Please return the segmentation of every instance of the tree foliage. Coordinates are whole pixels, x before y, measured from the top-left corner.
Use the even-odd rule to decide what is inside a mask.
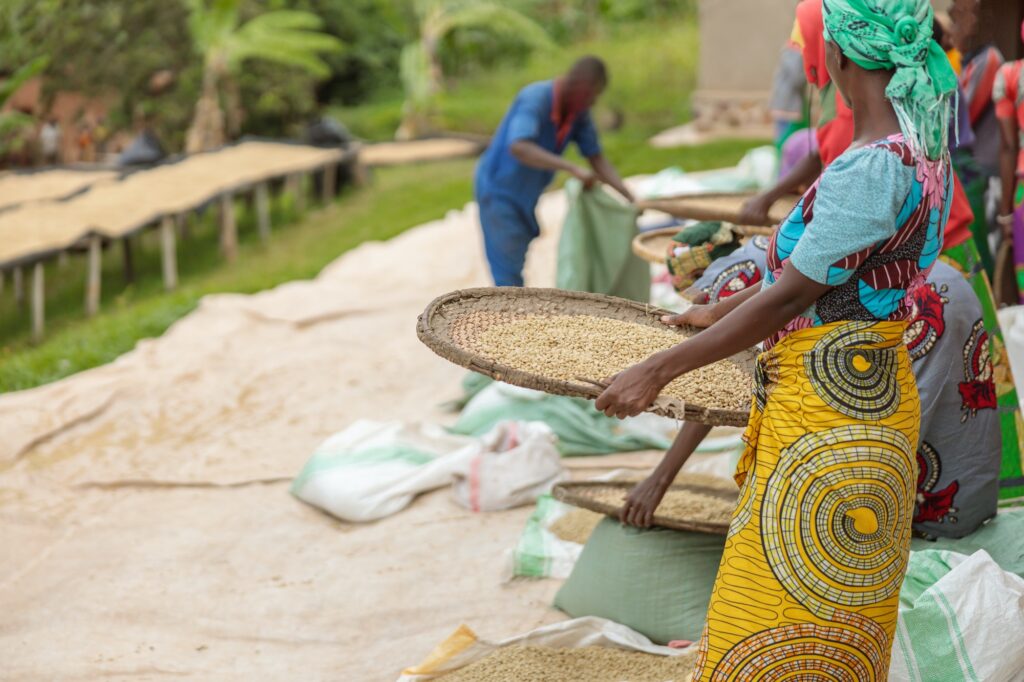
[[[512,44],[528,49],[552,49],[555,45],[542,26],[524,14],[509,6],[493,2],[474,0],[413,0],[417,21],[417,36],[403,48],[400,58],[400,74],[405,93],[404,118],[396,136],[400,138],[416,137],[429,129],[429,120],[435,99],[444,87],[444,61],[442,55],[444,41],[460,31],[471,31],[487,34],[496,43],[504,45]]]
[[[0,81],[41,55],[50,58],[44,70],[44,97],[70,90],[104,98],[111,106],[105,128],[126,129],[142,119],[155,128],[167,147],[180,150],[194,106],[201,94],[208,50],[224,55],[227,81],[220,96],[232,115],[244,112],[234,133],[276,136],[291,132],[315,110],[317,101],[351,105],[406,89],[409,112],[429,118],[433,98],[455,77],[523,58],[533,49],[576,40],[609,24],[693,12],[694,0],[292,0],[0,0]],[[157,73],[172,74],[171,85],[156,92],[149,86]],[[197,25],[196,4],[207,9],[203,26]]]
[[[18,89],[22,87],[26,82],[38,75],[45,69],[49,61],[47,57],[41,56],[30,61],[11,73],[4,82],[0,83],[0,157],[20,146],[23,140],[23,132],[35,123],[32,117],[18,111],[5,111],[5,105]]]
[[[189,0],[189,27],[195,46],[203,61],[202,87],[186,138],[186,151],[191,153],[215,148],[226,141],[225,127],[233,134],[240,133],[243,114],[241,93],[237,83],[231,78],[239,73],[243,64],[251,60],[266,61],[298,69],[318,78],[330,76],[330,68],[320,55],[341,50],[342,44],[336,37],[321,32],[322,20],[316,15],[306,11],[282,9],[265,11],[243,21],[241,13],[241,0]],[[228,108],[226,126],[221,89]]]

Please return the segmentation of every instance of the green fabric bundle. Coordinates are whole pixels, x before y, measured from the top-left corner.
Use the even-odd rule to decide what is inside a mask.
[[[725,545],[725,536],[661,529],[642,530],[622,525],[616,519],[605,518],[597,525],[585,546],[569,578],[555,597],[554,605],[573,617],[598,616],[626,625],[660,644],[681,639],[695,641],[700,639],[712,590]]]
[[[678,234],[673,237],[673,241],[690,247],[704,245],[709,243],[714,245],[710,252],[711,259],[714,260],[730,254],[740,246],[729,226],[719,221],[701,221],[682,229]]]

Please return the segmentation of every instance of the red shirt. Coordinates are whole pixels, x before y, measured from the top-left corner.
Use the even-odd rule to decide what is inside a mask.
[[[1024,176],[1024,59],[1003,64],[996,77],[993,94],[996,116],[1000,119],[1016,121],[1020,140],[1017,173]]]

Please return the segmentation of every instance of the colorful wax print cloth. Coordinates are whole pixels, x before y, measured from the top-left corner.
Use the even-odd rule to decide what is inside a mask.
[[[742,247],[731,254],[717,259],[706,268],[702,276],[696,280],[690,292],[696,302],[714,304],[761,281],[766,267],[767,253],[770,238],[766,236],[755,236],[748,240]]]
[[[959,538],[972,533],[997,513],[1003,438],[1000,429],[1000,416],[994,397],[996,392],[988,349],[989,344],[981,306],[969,283],[955,268],[940,260],[933,268],[926,283],[912,292],[914,315],[903,338],[910,354],[921,403],[921,437],[916,454],[918,467],[916,503],[913,520],[914,536],[930,539],[940,537]],[[980,403],[967,396],[986,396]],[[1016,437],[1016,429],[1011,420],[1012,434]]]
[[[900,134],[847,152],[830,165],[774,233],[768,249],[767,269],[762,287],[767,289],[778,280],[787,261],[807,278],[833,287],[806,311],[764,342],[767,350],[788,334],[798,330],[841,321],[907,321],[911,315],[907,292],[923,283],[942,248],[944,230],[948,219],[953,176],[948,160],[931,161],[913,152]]]
[[[999,171],[1000,134],[993,99],[997,74],[1005,60],[999,49],[992,45],[984,45],[964,55],[964,65],[960,75],[960,82],[964,96],[962,106],[966,106],[976,139],[973,149],[974,157],[985,176],[997,176]]]
[[[999,416],[1002,456],[999,496],[1002,504],[1024,503],[1024,424],[1016,387],[997,313],[997,307],[991,284],[973,240],[943,251],[942,259],[966,277],[982,309],[982,324],[964,344],[959,367],[963,374],[957,381],[962,403],[962,421],[979,412],[995,410]]]
[[[741,489],[712,596],[693,679],[701,682],[764,679],[829,679],[868,682],[886,680],[896,623],[900,588],[907,565],[916,487],[915,447],[919,437],[920,403],[904,339],[905,322],[843,321],[796,330],[760,356],[751,417],[744,438],[747,445],[735,474]]]
[[[981,171],[969,148],[959,148],[951,152],[953,168],[963,188],[973,219],[969,229],[983,266],[991,283],[995,270],[994,259],[989,242],[989,226],[987,218],[987,196],[989,189],[989,179]]]

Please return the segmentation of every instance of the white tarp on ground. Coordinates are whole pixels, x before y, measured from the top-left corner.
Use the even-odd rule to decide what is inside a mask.
[[[0,636],[3,678],[24,680],[142,678],[176,675],[210,679],[394,680],[402,666],[420,659],[462,622],[491,638],[508,637],[563,618],[548,607],[557,583],[500,584],[504,549],[516,542],[531,507],[480,515],[456,507],[447,491],[426,496],[393,517],[368,525],[341,524],[288,495],[288,484],[319,442],[359,419],[444,422],[436,403],[457,396],[464,371],[435,356],[415,339],[415,319],[432,297],[454,289],[488,284],[474,208],[470,207],[384,243],[365,244],[329,266],[313,281],[290,283],[256,296],[224,295],[205,298],[198,310],[113,364],[31,391],[0,396]],[[550,286],[564,198],[553,193],[540,206],[545,235],[531,253],[527,280]]]

